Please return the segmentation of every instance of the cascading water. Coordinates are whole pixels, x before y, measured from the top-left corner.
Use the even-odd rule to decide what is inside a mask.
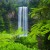
[[[19,7],[18,10],[18,29],[21,28],[22,28],[22,29],[24,33],[25,34],[19,35],[22,36],[27,36],[28,32],[28,7]]]
[[[22,22],[22,7],[19,7],[18,10],[18,28],[21,28],[22,24],[21,26]]]

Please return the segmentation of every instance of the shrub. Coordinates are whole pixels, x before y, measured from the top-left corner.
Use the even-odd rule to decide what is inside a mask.
[[[0,50],[34,50],[30,48],[28,48],[22,44],[20,43],[8,42],[0,42]]]

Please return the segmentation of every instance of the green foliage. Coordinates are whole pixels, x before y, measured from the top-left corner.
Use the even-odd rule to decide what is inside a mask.
[[[50,40],[50,34],[48,37],[48,40]]]
[[[47,45],[49,49],[49,45],[48,45],[44,43],[48,41],[48,43],[50,42],[48,40],[50,39],[50,35],[49,37],[50,34],[47,33],[50,31],[50,20],[41,20],[43,21],[39,21],[39,23],[35,24],[32,26],[31,31],[29,35],[31,38],[32,39],[33,37],[33,41],[35,41],[36,45],[37,43],[38,48],[41,48],[43,50],[45,48],[46,49],[44,45]],[[31,43],[32,43],[32,40],[31,41],[30,39]],[[41,47],[39,46],[38,45],[41,45]],[[36,41],[37,41],[37,42],[36,43]],[[33,43],[33,45],[34,45],[34,44]]]
[[[32,48],[33,50],[37,49],[35,50],[40,50],[38,48],[37,39],[34,40],[35,36],[34,38],[32,37],[31,37],[27,36],[29,37],[23,37],[17,38],[16,37],[15,42],[18,43],[24,44],[22,45],[29,47],[27,48]]]
[[[13,20],[13,24],[12,24],[10,28],[10,18],[9,19],[10,15],[8,18],[9,12],[10,14],[13,10],[14,11],[13,14],[14,12],[17,13],[18,9],[17,10],[18,6],[15,2],[15,0],[14,0],[14,4],[12,0],[11,2],[10,0],[7,2],[5,0],[1,2],[0,3],[0,31],[6,30],[6,31],[10,32],[10,29],[12,27],[13,30],[16,24],[14,23],[16,23],[15,20],[17,19]],[[16,15],[15,13],[14,15]],[[12,15],[12,14],[11,13],[11,15]],[[12,20],[12,19],[11,18],[11,20]]]
[[[28,48],[25,46],[19,43],[9,42],[0,42],[0,50],[34,50],[30,48]]]
[[[40,0],[38,7],[34,8],[31,8],[30,14],[29,15],[34,19],[35,19],[36,23],[32,26],[31,31],[29,35],[30,36],[32,37],[34,34],[36,37],[36,39],[38,44],[38,48],[42,50],[50,50],[50,0]],[[33,21],[34,21],[35,20],[33,20]]]
[[[31,7],[37,7],[39,3],[40,0],[30,0],[29,7],[33,8]]]
[[[42,34],[42,35],[50,31],[50,20],[45,20],[41,21],[38,23],[32,26],[31,33],[34,34],[39,35],[37,34]]]
[[[22,28],[19,28],[15,33],[19,35],[22,34],[23,34]]]
[[[2,34],[0,34],[0,50],[33,50],[33,48],[30,48],[25,45],[21,44],[21,43],[13,41],[16,39],[14,38],[18,38],[13,34],[7,34],[6,30],[5,32],[4,30]],[[22,41],[23,41],[23,40],[22,39]]]
[[[19,38],[17,39],[17,35],[15,36],[15,34],[7,34],[7,32],[5,31],[2,34],[0,34],[0,50],[22,50],[23,49],[23,50],[35,50],[36,49],[37,50],[37,47],[32,48],[33,47],[33,40],[31,39],[31,37],[27,37],[27,38],[23,37],[21,39]],[[15,40],[16,40],[16,43]],[[21,42],[19,43],[19,42]],[[34,43],[36,43],[34,42]],[[21,47],[19,48],[19,47]],[[16,39],[15,39],[16,38]],[[18,40],[19,40],[19,41]],[[32,40],[32,41],[31,40]],[[18,42],[17,41],[18,41]],[[34,44],[35,45],[35,44]],[[31,46],[32,45],[32,46]],[[31,47],[31,48],[30,47]]]
[[[43,19],[50,19],[50,9],[49,4],[50,6],[50,1],[48,0],[41,0],[37,8],[31,8],[32,11],[30,12],[30,16],[33,18],[37,16],[39,20],[40,18],[40,20]],[[49,2],[49,3],[48,4],[48,2]]]

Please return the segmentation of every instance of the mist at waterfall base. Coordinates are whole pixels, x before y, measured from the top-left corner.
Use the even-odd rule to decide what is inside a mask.
[[[18,10],[18,29],[21,28],[22,28],[23,34],[19,35],[19,37],[23,37],[22,36],[26,37],[28,33],[28,7],[24,7],[23,5],[23,7],[19,7]]]

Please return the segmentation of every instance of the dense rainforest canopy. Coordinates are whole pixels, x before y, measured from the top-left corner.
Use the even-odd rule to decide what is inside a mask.
[[[26,37],[18,37],[19,35],[23,33],[20,28],[19,30],[18,27],[18,8],[19,6],[23,6],[22,4],[23,4],[25,3],[20,4],[22,3],[21,2],[19,3],[18,4],[18,0],[0,0],[0,50],[50,50],[50,0],[29,0],[27,1],[27,5],[24,6],[29,6],[28,7],[28,30],[29,28],[28,36]]]

